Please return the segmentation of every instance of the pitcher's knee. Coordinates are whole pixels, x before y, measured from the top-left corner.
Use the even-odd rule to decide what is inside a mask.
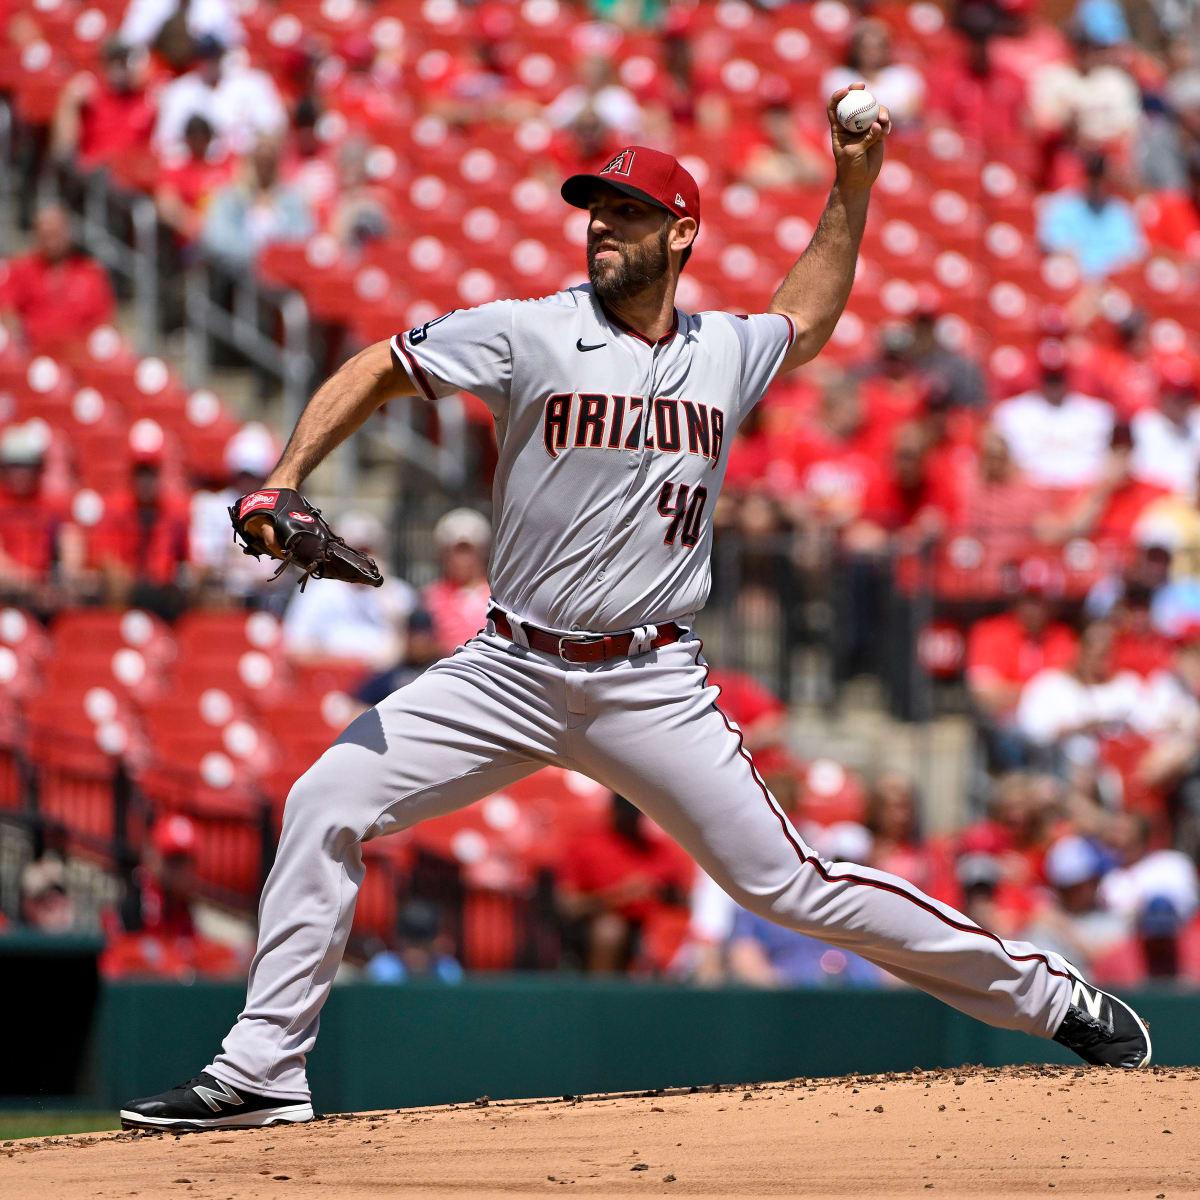
[[[327,761],[331,755],[328,751],[295,781],[288,795],[284,808],[282,837],[296,836],[315,837],[325,842],[343,843],[348,839],[357,839],[357,823],[354,788],[347,785],[347,776]]]

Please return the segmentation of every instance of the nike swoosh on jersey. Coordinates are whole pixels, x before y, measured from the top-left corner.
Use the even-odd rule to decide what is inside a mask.
[[[582,338],[578,338],[576,345],[578,351],[586,352],[601,348],[607,344],[605,343],[601,343],[594,345],[583,345]]]

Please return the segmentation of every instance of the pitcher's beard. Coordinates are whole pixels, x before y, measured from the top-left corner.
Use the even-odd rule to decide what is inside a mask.
[[[590,245],[587,250],[588,275],[595,293],[601,301],[614,303],[638,294],[660,283],[668,272],[670,260],[667,245],[670,229],[668,222],[655,242],[635,247],[623,246],[617,259],[609,258],[598,263],[594,246]]]

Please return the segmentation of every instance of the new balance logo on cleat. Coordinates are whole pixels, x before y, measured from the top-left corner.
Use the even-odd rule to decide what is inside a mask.
[[[1085,983],[1080,977],[1072,972],[1073,981],[1069,1007],[1053,1039],[1072,1050],[1089,1063],[1132,1069],[1143,1067],[1150,1062],[1152,1050],[1148,1027],[1131,1008],[1117,997]]]
[[[1102,1011],[1104,997],[1103,993],[1088,989],[1081,980],[1076,980],[1072,990],[1071,1004],[1084,1009],[1096,1020],[1103,1020]],[[1111,1026],[1111,1017],[1108,1022]]]
[[[215,1090],[211,1087],[201,1084],[194,1085],[192,1089],[205,1103],[214,1112],[221,1112],[221,1101],[236,1106],[241,1106],[245,1103],[242,1098],[226,1084],[218,1080],[220,1090]]]

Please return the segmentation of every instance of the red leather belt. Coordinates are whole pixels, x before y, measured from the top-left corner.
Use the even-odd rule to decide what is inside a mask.
[[[526,624],[524,630],[531,648],[557,656],[569,663],[591,663],[629,655],[635,636],[632,631],[606,635],[560,635]],[[650,645],[654,648],[677,641],[684,635],[685,630],[673,622],[657,626],[658,634]],[[510,640],[514,640],[511,624],[503,612],[496,608],[489,608],[487,615],[498,633]]]

